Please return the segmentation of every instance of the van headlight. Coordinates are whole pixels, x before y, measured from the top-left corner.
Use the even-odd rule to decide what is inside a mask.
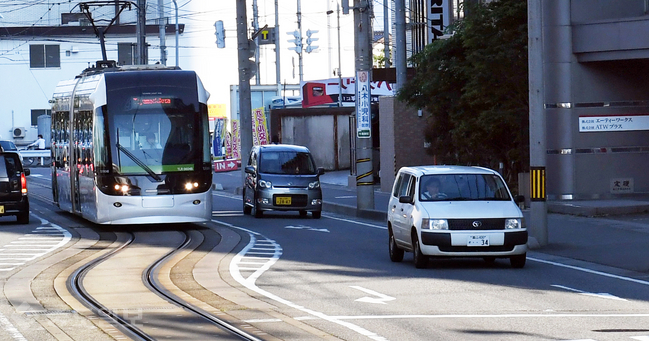
[[[315,189],[320,188],[320,183],[319,181],[316,181],[309,183],[308,188],[311,189]]]
[[[505,229],[519,229],[524,227],[524,220],[519,218],[515,219],[506,219],[505,222]]]
[[[269,181],[263,180],[259,180],[259,186],[262,188],[268,188],[268,189],[272,188],[272,183]]]
[[[421,229],[424,230],[448,230],[448,221],[445,219],[435,219],[423,218],[422,221]]]

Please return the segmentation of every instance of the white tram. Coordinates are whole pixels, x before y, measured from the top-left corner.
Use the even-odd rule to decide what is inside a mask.
[[[88,69],[74,79],[60,82],[54,92],[52,103],[52,179],[53,199],[61,209],[73,213],[98,224],[129,224],[203,222],[211,219],[212,205],[212,174],[207,107],[208,94],[195,72],[157,66],[117,67],[112,63],[98,62],[98,67]]]

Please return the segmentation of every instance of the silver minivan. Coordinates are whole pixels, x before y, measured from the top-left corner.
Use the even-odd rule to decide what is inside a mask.
[[[306,216],[309,211],[315,219],[321,218],[322,204],[322,193],[319,178],[325,172],[323,167],[317,168],[309,149],[303,146],[289,145],[279,144],[281,145],[269,145],[255,146],[251,150],[245,172],[245,177],[243,189],[243,214],[252,214],[257,218],[262,217],[264,211],[298,211],[301,216]]]

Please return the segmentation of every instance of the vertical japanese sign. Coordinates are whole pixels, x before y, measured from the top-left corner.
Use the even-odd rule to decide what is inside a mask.
[[[214,157],[219,158],[223,157],[222,147],[223,143],[223,135],[224,131],[225,119],[223,118],[216,118],[215,123],[214,133],[213,148],[213,153]]]
[[[357,138],[371,138],[371,114],[370,105],[371,99],[370,88],[369,71],[357,71],[356,88],[356,104],[357,113],[356,111]]]
[[[232,120],[232,158],[238,160],[241,158],[240,153],[241,148],[240,131],[239,120]]]
[[[263,107],[261,107],[253,110],[253,120],[252,124],[253,132],[253,145],[255,146],[268,144],[268,135],[267,122]]]
[[[226,132],[225,142],[226,152],[226,159],[232,159],[232,135],[230,132]]]

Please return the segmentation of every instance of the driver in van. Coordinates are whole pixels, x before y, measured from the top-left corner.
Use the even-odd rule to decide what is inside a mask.
[[[425,186],[425,190],[422,194],[423,199],[429,200],[438,199],[442,199],[446,197],[445,193],[440,193],[440,182],[437,178],[433,178],[429,180],[428,180]]]

